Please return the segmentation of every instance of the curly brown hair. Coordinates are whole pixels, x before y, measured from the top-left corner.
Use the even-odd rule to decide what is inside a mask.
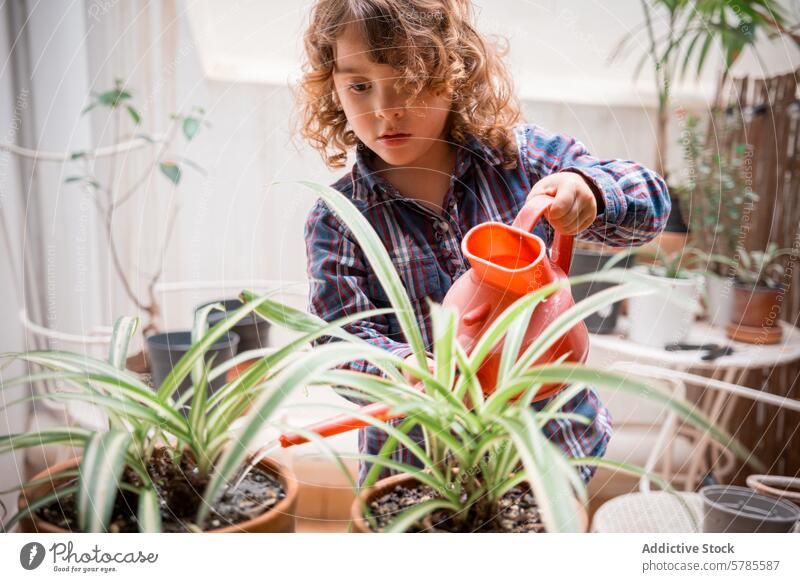
[[[450,140],[463,146],[470,136],[499,151],[505,167],[515,167],[518,149],[511,127],[520,120],[520,111],[510,76],[502,60],[507,48],[499,38],[481,36],[475,27],[471,0],[319,0],[312,9],[309,26],[304,35],[306,58],[298,94],[301,111],[300,132],[321,154],[329,167],[344,167],[348,150],[359,142],[338,102],[333,82],[334,50],[337,37],[349,23],[357,26],[370,50],[371,57],[377,64],[387,64],[401,72],[395,88],[409,91],[412,101],[425,89],[451,96]]]

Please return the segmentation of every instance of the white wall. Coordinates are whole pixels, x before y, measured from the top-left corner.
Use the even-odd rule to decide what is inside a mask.
[[[19,240],[23,231],[20,219],[23,215],[22,199],[11,194],[22,190],[22,183],[18,163],[7,152],[0,152],[0,226],[1,231],[0,247],[0,321],[9,322],[0,329],[0,353],[24,350],[23,334],[20,326],[16,324],[18,309],[21,303],[21,286],[17,284],[21,276],[21,256],[8,249],[7,241]],[[8,63],[10,43],[7,26],[0,26],[0,117],[0,139],[11,141],[16,139],[20,130],[22,116],[30,104],[29,95],[24,92],[16,92],[10,76],[2,63]],[[19,471],[23,458],[21,454],[0,457],[0,490],[7,490],[17,484]],[[24,430],[29,406],[22,406],[11,413],[0,413],[0,434],[9,434]],[[0,391],[0,407],[20,398],[27,392],[26,387],[21,387]],[[16,364],[0,372],[0,383],[21,373],[23,367]],[[12,515],[16,496],[12,494],[0,495],[0,501]]]

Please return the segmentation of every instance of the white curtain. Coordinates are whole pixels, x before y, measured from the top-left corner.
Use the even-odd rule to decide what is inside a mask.
[[[172,111],[179,111],[174,82],[178,72],[180,43],[190,44],[186,25],[181,25],[175,1],[136,1],[115,3],[81,2],[60,3],[8,2],[1,6],[3,27],[0,38],[2,106],[3,142],[16,149],[0,151],[0,190],[3,257],[0,285],[4,325],[0,334],[0,352],[42,348],[67,349],[104,357],[106,347],[87,338],[106,334],[116,316],[138,312],[126,295],[111,263],[104,219],[91,192],[67,178],[85,173],[86,168],[81,160],[58,161],[62,154],[94,150],[142,133],[160,135]],[[160,244],[173,195],[168,181],[143,173],[157,146],[147,146],[90,162],[87,167],[117,192],[138,191],[114,214],[112,226],[120,251],[120,262],[138,295],[159,261]],[[4,412],[2,431],[11,433],[67,423],[100,424],[103,420],[86,407],[72,406],[65,408],[40,401]],[[105,108],[82,113],[94,94],[112,88],[116,79],[122,79],[135,98],[143,123],[138,128],[126,114],[117,128]],[[19,456],[0,458],[0,488],[5,489],[49,464],[73,455],[63,447],[28,451],[25,470]],[[6,403],[31,392],[26,387],[4,394]],[[25,371],[19,364],[2,372],[5,380]],[[23,309],[31,324],[25,332],[18,323]],[[39,327],[55,332],[49,339],[34,330]],[[29,388],[37,394],[54,386],[38,385]],[[72,336],[85,337],[88,341],[69,341]],[[14,496],[3,498],[7,506]]]

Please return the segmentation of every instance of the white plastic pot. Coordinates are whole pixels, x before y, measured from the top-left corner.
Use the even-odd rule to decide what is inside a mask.
[[[656,276],[649,273],[646,268],[636,268],[635,270],[646,282],[654,287],[655,293],[631,297],[628,301],[629,339],[634,342],[653,347],[662,348],[668,344],[684,341],[699,309],[699,299],[702,280],[700,276],[679,279]]]
[[[704,298],[706,305],[706,313],[709,324],[715,327],[725,327],[730,323],[733,306],[733,279],[720,276],[716,274],[710,273],[705,275],[705,288],[706,294]]]

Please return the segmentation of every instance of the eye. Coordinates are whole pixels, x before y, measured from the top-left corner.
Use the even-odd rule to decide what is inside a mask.
[[[362,93],[369,89],[369,83],[349,83],[349,88],[352,92],[357,93]]]

